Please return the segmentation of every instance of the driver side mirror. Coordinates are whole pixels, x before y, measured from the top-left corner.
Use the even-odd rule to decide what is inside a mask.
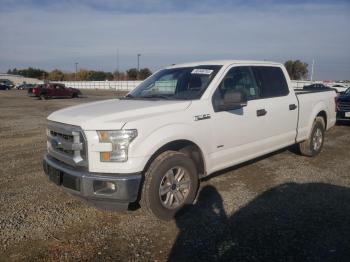
[[[224,95],[224,97],[221,104],[218,107],[219,111],[228,111],[232,110],[239,109],[247,105],[247,97],[242,91],[232,90],[227,90]]]

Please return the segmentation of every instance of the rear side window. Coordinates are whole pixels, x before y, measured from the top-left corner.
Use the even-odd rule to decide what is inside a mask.
[[[255,66],[257,67],[252,67],[257,82],[260,88],[260,98],[268,98],[273,97],[284,96],[288,95],[289,91],[287,83],[285,77],[281,68],[277,67],[259,66]]]

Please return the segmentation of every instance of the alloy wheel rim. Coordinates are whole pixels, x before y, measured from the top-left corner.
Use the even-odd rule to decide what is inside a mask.
[[[182,205],[186,200],[190,191],[191,183],[189,174],[187,170],[182,167],[176,166],[168,170],[164,175],[160,184],[159,191],[159,197],[162,204],[165,208],[170,209],[174,209]]]
[[[317,128],[314,134],[313,139],[313,147],[314,151],[318,151],[321,147],[323,140],[323,136],[322,132],[320,128]]]

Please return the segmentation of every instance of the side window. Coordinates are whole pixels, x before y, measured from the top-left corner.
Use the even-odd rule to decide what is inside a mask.
[[[227,90],[234,90],[241,91],[246,96],[248,100],[252,100],[258,98],[258,87],[251,69],[250,67],[232,67],[221,82],[214,95],[218,98],[224,99],[223,98]]]
[[[278,67],[260,66],[253,67],[254,74],[258,84],[260,88],[260,98],[268,98],[272,97],[285,96],[289,94],[288,86],[284,75],[282,69]]]

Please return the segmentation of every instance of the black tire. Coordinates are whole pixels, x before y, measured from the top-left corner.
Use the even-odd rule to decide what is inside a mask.
[[[140,204],[147,212],[163,220],[171,220],[179,210],[186,205],[192,204],[195,199],[197,192],[199,183],[197,169],[193,161],[186,155],[180,152],[174,151],[166,151],[154,159],[146,172],[142,191]],[[167,184],[162,184],[167,177],[168,172],[174,172],[174,170],[184,170],[186,177],[186,187],[188,183],[190,188],[183,191],[179,188],[175,189],[173,188],[174,184],[171,185]],[[173,195],[170,202],[174,202],[174,207],[169,208],[165,206],[166,200],[162,201],[165,195],[168,200],[169,193]],[[161,187],[169,187],[169,192],[165,194],[161,197]],[[177,200],[179,198],[174,196],[180,192],[174,192],[179,190],[183,197],[179,203]],[[181,176],[185,178],[185,175]],[[176,182],[180,183],[182,182],[176,181]]]
[[[324,140],[325,134],[325,122],[323,118],[321,117],[316,117],[315,121],[314,121],[310,137],[306,140],[298,144],[300,152],[302,155],[312,157],[318,155],[321,151],[323,147]]]
[[[39,97],[40,100],[45,100],[48,98],[43,94],[42,93]]]
[[[77,93],[73,93],[71,97],[74,98],[78,98],[78,94]]]

